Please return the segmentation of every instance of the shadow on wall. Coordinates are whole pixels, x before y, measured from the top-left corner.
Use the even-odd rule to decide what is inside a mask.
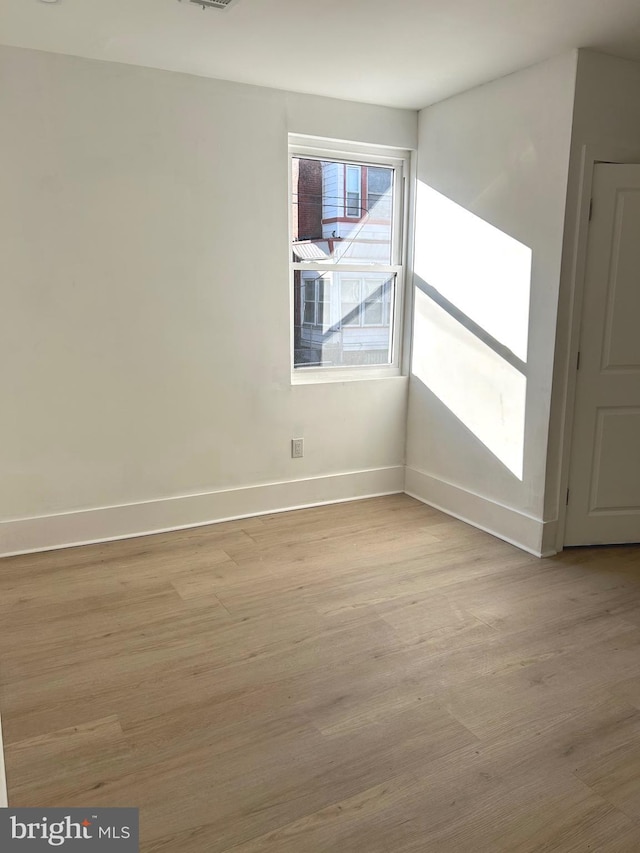
[[[412,374],[519,480],[523,480],[526,400],[528,325],[532,254],[531,249],[478,217],[423,183],[418,183],[416,223],[414,332]]]

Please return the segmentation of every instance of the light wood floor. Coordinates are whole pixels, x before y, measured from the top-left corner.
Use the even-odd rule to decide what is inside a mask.
[[[640,850],[640,549],[633,547],[578,549],[541,561],[401,495],[264,517],[181,532],[0,561],[0,707],[5,737],[9,803],[13,806],[139,806],[143,851],[174,853],[518,853],[533,851],[636,853]]]

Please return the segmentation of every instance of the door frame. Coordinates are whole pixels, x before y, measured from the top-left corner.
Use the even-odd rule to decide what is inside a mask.
[[[549,536],[542,549],[543,555],[563,551],[565,538],[567,494],[571,460],[577,378],[577,362],[583,314],[583,302],[586,274],[590,214],[594,168],[600,163],[640,165],[640,150],[599,144],[586,144],[581,150],[577,195],[576,221],[572,233],[571,256],[567,259],[570,265],[566,280],[568,318],[566,324],[566,355],[561,375],[556,376],[556,381],[563,382],[564,392],[561,404],[559,434],[559,475],[557,501],[557,524],[549,526]],[[558,335],[556,341],[556,353],[562,345],[563,339]]]

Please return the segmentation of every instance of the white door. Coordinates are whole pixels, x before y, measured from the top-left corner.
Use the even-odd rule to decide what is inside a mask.
[[[581,328],[565,539],[565,545],[640,542],[640,165],[598,164],[594,171],[592,211],[589,234],[583,313]]]

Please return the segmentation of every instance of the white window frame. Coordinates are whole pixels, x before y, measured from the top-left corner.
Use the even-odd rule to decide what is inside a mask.
[[[411,151],[368,145],[360,145],[289,134],[289,237],[290,279],[290,359],[292,384],[371,379],[400,376],[402,363],[403,322],[406,294],[406,274],[408,251],[408,218],[409,202],[406,188],[411,172]],[[292,260],[291,247],[293,230],[291,174],[293,157],[341,162],[347,165],[365,165],[390,167],[395,170],[393,201],[391,264],[342,264],[316,262],[296,262]],[[294,367],[294,274],[296,270],[304,271],[353,273],[363,278],[372,273],[388,273],[395,276],[395,289],[390,310],[391,326],[391,363],[380,365],[365,365]]]

